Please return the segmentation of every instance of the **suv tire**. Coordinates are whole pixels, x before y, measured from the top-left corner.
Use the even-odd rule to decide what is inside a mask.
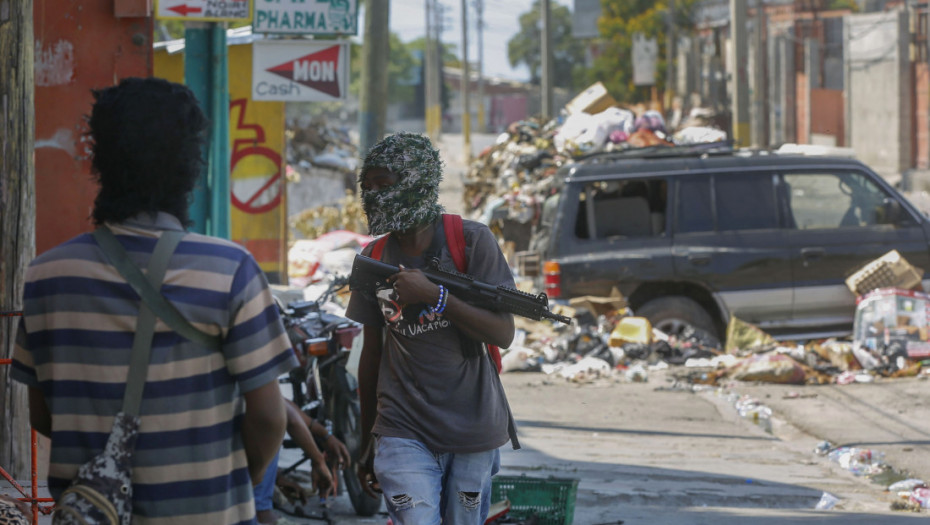
[[[692,299],[682,296],[667,296],[648,301],[635,311],[635,315],[647,318],[654,327],[671,335],[680,335],[686,327],[690,327],[716,342],[720,340],[712,318],[705,309]]]

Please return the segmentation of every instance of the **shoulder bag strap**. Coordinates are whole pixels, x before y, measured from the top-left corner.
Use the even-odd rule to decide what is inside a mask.
[[[139,417],[143,392],[147,377],[147,372],[150,361],[152,342],[154,334],[155,316],[144,300],[141,304],[131,352],[129,369],[121,412],[134,416]],[[175,231],[165,231],[157,242],[150,261],[147,274],[147,284],[158,289],[162,284],[169,260],[183,234]]]
[[[130,261],[128,255],[111,231],[105,227],[101,227],[94,232],[94,236],[111,262],[158,318],[162,320],[175,331],[187,339],[218,351],[221,345],[220,337],[203,332],[191,325],[161,294],[143,275],[141,271]],[[177,236],[177,243],[184,232],[173,232],[165,231],[163,236],[170,233],[169,238]]]

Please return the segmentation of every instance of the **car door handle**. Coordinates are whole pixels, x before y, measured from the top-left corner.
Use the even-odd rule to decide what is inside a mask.
[[[806,260],[811,260],[820,258],[824,256],[826,252],[824,248],[820,247],[809,247],[807,248],[802,248],[800,251],[802,257]]]
[[[706,254],[692,254],[688,256],[688,261],[692,264],[696,266],[705,266],[709,264],[712,259],[710,255]]]

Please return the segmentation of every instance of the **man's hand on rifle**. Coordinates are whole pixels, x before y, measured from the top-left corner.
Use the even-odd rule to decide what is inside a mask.
[[[408,269],[401,265],[399,272],[389,277],[387,281],[392,284],[397,300],[402,303],[407,304],[423,303],[428,304],[436,304],[439,297],[439,287],[428,279],[425,274],[418,269]]]

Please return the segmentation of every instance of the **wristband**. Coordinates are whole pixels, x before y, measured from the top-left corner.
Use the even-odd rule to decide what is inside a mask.
[[[446,288],[442,285],[439,285],[439,297],[437,303],[435,307],[431,307],[432,312],[437,314],[441,314],[444,309],[447,292]]]
[[[436,308],[433,310],[437,314],[442,314],[444,311],[447,304],[448,298],[448,290],[444,286],[440,285],[441,293],[439,301]]]

